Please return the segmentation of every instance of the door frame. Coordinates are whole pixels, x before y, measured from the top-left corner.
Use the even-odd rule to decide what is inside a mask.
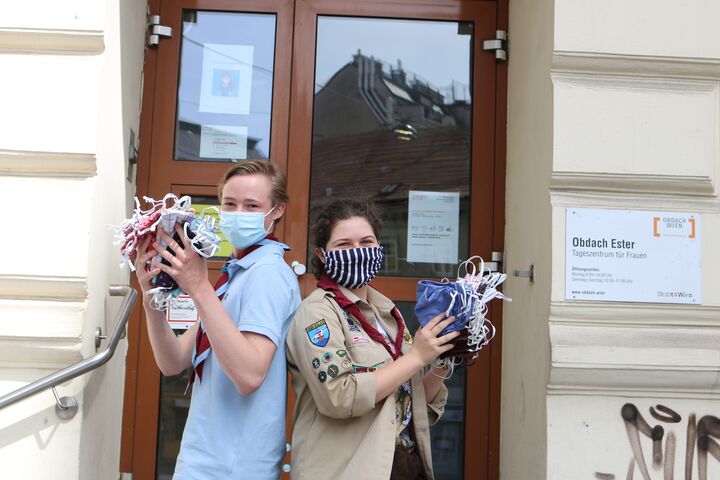
[[[308,64],[314,69],[315,28],[307,28],[307,24],[315,25],[317,14],[407,18],[464,19],[482,5],[495,5],[495,28],[508,31],[508,0],[409,0],[346,2],[340,5],[334,0],[222,0],[182,2],[185,8],[219,10],[225,4],[227,10],[238,10],[239,3],[250,11],[277,11],[272,6],[277,5],[294,10],[290,18],[291,41],[287,43],[291,57],[290,91],[282,91],[281,82],[275,81],[273,87],[272,153],[277,152],[278,144],[286,146],[282,156],[272,155],[272,159],[295,180],[289,183],[290,198],[301,198],[308,193],[300,187],[309,185],[312,123],[297,121],[312,110],[312,76],[299,75]],[[153,358],[140,304],[136,304],[129,321],[121,443],[120,472],[132,472],[137,479],[155,478],[160,373],[155,364],[140,366],[140,358]],[[490,393],[479,405],[466,401],[464,470],[466,478],[498,478],[500,458],[500,421],[502,341],[502,308],[491,308],[491,314],[497,330],[495,339],[481,354],[477,364],[467,370],[466,400],[474,393],[487,389]],[[504,251],[507,99],[507,62],[495,65],[493,111],[485,125],[480,121],[479,104],[474,104],[472,130],[481,129],[482,137],[494,143],[492,172],[481,172],[476,168],[471,169],[471,219],[481,210],[483,200],[472,192],[477,188],[490,192],[488,199],[494,205],[484,222],[471,220],[470,246],[480,244],[480,254],[489,257],[491,251]],[[172,68],[170,54],[160,63],[158,54],[163,43],[172,40],[162,40],[159,48],[146,48],[143,76],[143,93],[141,106],[140,143],[136,181],[138,197],[150,191],[150,164],[153,132],[155,95],[159,68]],[[278,232],[295,249],[293,257],[307,258],[307,228],[290,223],[286,218]],[[287,218],[307,218],[308,202],[291,202],[288,207]],[[408,287],[394,288],[380,277],[374,283],[388,295],[409,296]],[[474,47],[474,68],[478,70],[483,38],[476,35]],[[276,122],[276,104],[290,105],[287,120]],[[311,276],[307,274],[300,280],[304,295],[315,288]],[[484,425],[484,434],[474,437],[466,425]],[[160,12],[161,0],[148,0],[148,12]],[[480,227],[492,229],[491,240],[481,243]],[[283,49],[279,37],[274,58],[277,66]],[[278,143],[278,128],[284,130],[285,139]],[[290,161],[289,155],[302,155],[302,161]],[[476,95],[478,87],[474,81],[472,98],[481,98]],[[182,24],[173,26],[175,32],[182,32]],[[131,282],[134,288],[139,288],[133,275]],[[179,63],[172,60],[176,72]],[[478,449],[488,455],[477,455]],[[288,125],[301,125],[291,130]],[[276,32],[280,32],[280,16]],[[173,183],[193,183],[177,180]],[[294,29],[299,24],[306,28]]]

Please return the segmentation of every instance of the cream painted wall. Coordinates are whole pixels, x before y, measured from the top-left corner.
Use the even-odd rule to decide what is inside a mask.
[[[547,402],[547,479],[628,478],[628,470],[637,478],[664,479],[663,466],[677,478],[686,478],[686,435],[691,414],[698,421],[705,416],[720,417],[720,285],[714,273],[720,265],[716,246],[720,238],[720,204],[717,184],[720,161],[720,37],[715,23],[720,16],[720,4],[711,0],[681,2],[640,0],[636,2],[577,0],[556,0],[552,65],[553,97],[553,155],[550,194],[552,205],[552,287],[549,320],[551,355]],[[697,306],[618,302],[574,302],[565,300],[565,210],[572,207],[693,212],[701,213],[702,303]],[[633,405],[651,427],[663,426],[662,462],[654,462],[652,440],[640,432],[634,451],[631,440],[636,430],[632,415],[622,418],[623,405]],[[653,417],[649,408],[661,404],[680,415],[679,424]],[[719,463],[711,458],[706,478],[716,478],[720,472]],[[700,478],[696,451],[690,478]]]
[[[0,249],[0,396],[95,353],[94,332],[98,325],[106,332],[112,330],[121,300],[107,296],[109,284],[128,284],[129,274],[118,267],[119,259],[105,224],[120,223],[135,184],[126,180],[129,128],[138,131],[146,1],[41,1],[15,2],[4,7],[0,25],[0,68],[5,73],[0,79],[0,132],[0,202],[12,206],[12,228],[7,228]],[[106,479],[118,478],[126,341],[121,341],[114,358],[99,370],[58,387],[58,394],[76,397],[81,407],[72,420],[62,421],[55,415],[53,394],[48,390],[0,411],[0,462],[3,466],[3,478],[31,478]]]
[[[506,271],[526,270],[534,263],[535,283],[531,285],[527,278],[509,277],[503,289],[514,300],[503,305],[503,336],[500,477],[506,480],[544,479],[546,470],[546,414],[545,399],[550,360],[548,324],[551,277],[551,213],[549,191],[552,165],[553,109],[550,73],[553,39],[553,0],[510,0],[509,5],[510,58],[509,67],[508,94],[506,217]]]
[[[89,266],[88,271],[89,313],[84,330],[84,338],[93,338],[96,326],[100,326],[109,335],[114,327],[121,299],[107,297],[107,289],[110,284],[129,284],[129,269],[120,270],[118,247],[113,245],[112,233],[106,228],[106,224],[118,224],[131,213],[127,209],[128,199],[134,195],[135,179],[127,180],[130,128],[138,135],[147,0],[108,0],[106,8],[104,32],[106,48],[100,73],[100,103],[97,115],[98,132],[97,149],[98,167],[97,186],[91,198]],[[118,477],[125,378],[125,360],[128,340],[122,340],[113,359],[102,368],[88,375],[83,398],[84,421],[82,425],[80,443],[80,479],[92,480]],[[88,354],[94,353],[94,346]]]

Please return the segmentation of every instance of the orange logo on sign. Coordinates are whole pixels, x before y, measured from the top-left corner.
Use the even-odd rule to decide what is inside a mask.
[[[653,219],[653,237],[660,237],[661,235],[660,231],[659,231],[658,227],[660,223],[661,217],[655,216]],[[688,235],[688,238],[695,239],[696,237],[696,218],[689,218],[688,221],[691,227],[691,231]]]

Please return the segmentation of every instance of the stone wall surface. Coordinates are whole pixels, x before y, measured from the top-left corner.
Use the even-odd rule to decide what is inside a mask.
[[[573,478],[673,478],[717,478],[720,465],[707,451],[720,433],[714,426],[720,416],[718,374],[720,370],[720,290],[714,271],[719,266],[716,246],[720,240],[720,208],[717,180],[720,151],[720,40],[714,21],[720,14],[720,4],[707,0],[680,3],[667,1],[607,2],[555,0],[554,45],[550,75],[553,83],[553,156],[549,196],[552,207],[552,288],[548,323],[551,348],[550,376],[547,394],[547,478],[562,480]],[[629,302],[572,301],[565,299],[566,209],[587,208],[694,213],[701,218],[701,305],[689,305]],[[685,273],[681,267],[668,273],[681,278]],[[701,441],[688,433],[701,432]]]
[[[119,258],[106,225],[119,223],[127,214],[128,198],[134,194],[134,178],[128,178],[127,157],[131,129],[138,131],[146,3],[139,0],[116,2],[36,0],[5,5],[0,23],[0,103],[3,107],[0,124],[0,200],[8,208],[0,258],[0,396],[95,354],[95,329],[100,326],[107,335],[113,328],[122,299],[107,296],[110,284],[128,284],[129,272],[118,269]],[[109,364],[56,388],[60,396],[73,396],[80,405],[76,417],[63,421],[56,415],[54,395],[49,390],[0,410],[0,457],[4,478],[118,478],[126,342],[122,340]]]

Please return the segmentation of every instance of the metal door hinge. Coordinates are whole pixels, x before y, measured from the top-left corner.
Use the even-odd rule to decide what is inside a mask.
[[[172,37],[172,28],[161,24],[159,15],[148,15],[148,27],[147,46],[157,46],[159,43],[160,37],[164,37],[168,38]]]
[[[495,39],[487,40],[483,41],[483,50],[488,51],[495,51],[495,57],[497,62],[506,62],[508,57],[507,52],[507,44],[508,36],[507,31],[501,30],[496,30],[496,35]]]
[[[485,270],[493,272],[504,272],[504,252],[492,251],[491,253],[491,257],[489,262],[485,262]]]

